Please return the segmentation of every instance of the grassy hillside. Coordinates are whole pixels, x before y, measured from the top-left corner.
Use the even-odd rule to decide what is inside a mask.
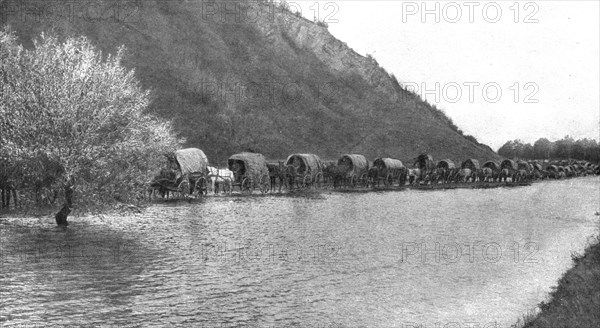
[[[92,1],[81,4],[50,2],[2,1],[2,24],[10,24],[25,45],[41,32],[51,30],[61,35],[86,35],[106,53],[114,53],[121,44],[127,48],[126,66],[134,68],[144,87],[153,89],[153,101],[149,110],[158,115],[171,119],[180,135],[186,138],[188,145],[203,148],[212,162],[221,162],[236,151],[251,150],[264,153],[268,158],[282,158],[293,152],[314,152],[325,158],[337,158],[341,153],[354,152],[363,153],[372,159],[378,156],[391,156],[407,161],[424,152],[430,152],[436,159],[449,158],[458,161],[473,157],[482,160],[499,158],[492,150],[465,137],[443,113],[402,88],[391,76],[372,59],[360,56],[344,43],[334,38],[325,27],[296,16],[274,5],[243,4],[233,10],[262,10],[260,18],[237,20],[236,16],[206,15],[210,11],[220,10],[222,3],[195,1]]]

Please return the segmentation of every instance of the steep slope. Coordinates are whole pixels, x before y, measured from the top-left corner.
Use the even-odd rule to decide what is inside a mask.
[[[233,153],[245,150],[262,151],[268,158],[282,158],[293,152],[314,152],[325,158],[335,158],[346,152],[360,152],[372,159],[378,156],[391,156],[408,161],[423,152],[429,152],[436,158],[451,158],[459,161],[467,158],[490,159],[499,158],[489,147],[467,140],[443,113],[402,88],[387,72],[371,59],[361,56],[329,33],[326,27],[316,24],[274,5],[240,2],[224,9],[222,2],[170,1],[95,1],[77,4],[67,1],[60,5],[34,1],[3,2],[3,24],[9,23],[25,45],[31,45],[31,39],[43,31],[52,30],[62,35],[86,35],[106,53],[112,53],[123,44],[127,49],[126,66],[133,68],[144,86],[153,90],[150,111],[173,121],[181,136],[186,138],[189,145],[203,148],[212,162],[222,162]],[[258,18],[244,19],[246,11],[262,13]],[[221,15],[221,10],[238,11],[238,14]]]

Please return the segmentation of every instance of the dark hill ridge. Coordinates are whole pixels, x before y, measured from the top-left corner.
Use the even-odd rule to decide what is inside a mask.
[[[78,5],[66,15],[49,14],[46,3],[37,1],[3,2],[3,24],[9,23],[25,45],[31,44],[31,38],[50,28],[62,35],[86,35],[105,52],[114,52],[122,44],[129,50],[125,65],[134,68],[144,87],[153,89],[150,111],[173,121],[178,133],[187,139],[188,145],[203,148],[212,161],[222,162],[231,154],[249,149],[263,153],[269,158],[283,158],[292,152],[313,152],[324,158],[336,158],[343,153],[353,152],[362,153],[371,159],[380,156],[392,156],[406,161],[423,152],[430,152],[436,159],[449,158],[459,161],[470,157],[485,160],[499,158],[490,148],[466,139],[443,113],[402,88],[392,77],[372,59],[361,56],[329,33],[326,27],[296,16],[272,4],[242,3],[239,8],[260,9],[263,15],[253,20],[222,19],[219,15],[206,15],[210,7],[221,3],[194,1],[93,1]],[[19,10],[31,13],[34,7],[41,16],[27,19]]]

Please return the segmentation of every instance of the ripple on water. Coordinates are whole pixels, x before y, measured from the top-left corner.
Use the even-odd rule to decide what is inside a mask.
[[[594,212],[599,210],[598,178],[535,183],[532,187],[471,190],[462,189],[432,192],[414,191],[371,193],[327,193],[311,196],[218,197],[190,203],[182,202],[159,204],[136,216],[74,219],[67,230],[56,228],[49,219],[3,219],[0,223],[0,238],[2,249],[0,322],[4,324],[37,323],[41,324],[190,325],[198,324],[327,325],[383,327],[408,323],[469,322],[510,324],[541,301],[563,272],[571,265],[570,253],[583,251],[587,236],[597,232],[598,224]]]

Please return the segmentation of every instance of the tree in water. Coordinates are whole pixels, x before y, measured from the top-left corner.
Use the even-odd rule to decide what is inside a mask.
[[[182,141],[177,139],[169,124],[145,113],[149,100],[149,92],[141,88],[132,71],[122,66],[124,48],[118,49],[116,53],[105,57],[84,37],[61,40],[57,36],[43,34],[35,41],[32,49],[26,49],[17,43],[16,37],[6,29],[0,32],[0,132],[0,155],[16,161],[34,162],[42,156],[60,166],[58,181],[64,196],[62,208],[55,216],[58,225],[67,225],[67,218],[76,204],[83,209],[96,208],[123,202],[136,202],[142,197],[148,177],[159,168],[164,154],[178,148]],[[39,175],[44,172],[28,172]]]

